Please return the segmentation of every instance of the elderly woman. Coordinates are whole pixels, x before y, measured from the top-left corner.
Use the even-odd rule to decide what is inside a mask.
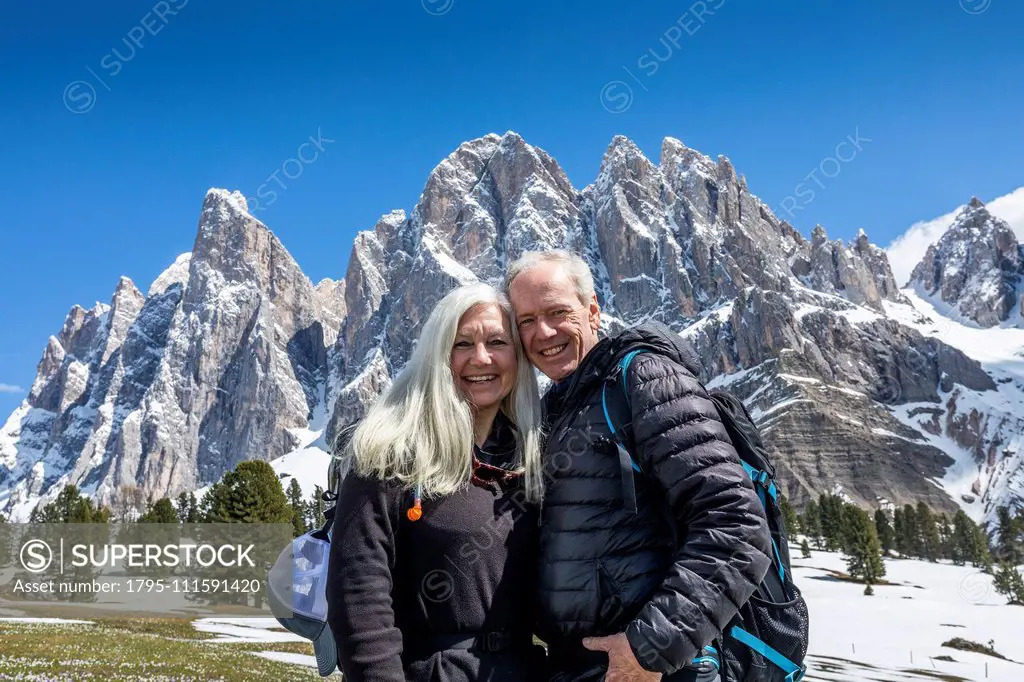
[[[542,648],[532,646],[532,604],[535,585],[538,528],[535,505],[542,492],[539,441],[540,408],[535,377],[521,350],[508,300],[491,286],[476,284],[457,288],[440,301],[427,320],[408,364],[346,440],[342,453],[350,459],[350,471],[342,484],[336,509],[327,589],[328,615],[346,682],[469,682],[473,681],[520,682],[544,679]]]

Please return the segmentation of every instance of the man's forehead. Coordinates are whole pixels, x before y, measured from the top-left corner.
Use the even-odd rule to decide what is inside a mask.
[[[531,277],[520,282],[518,278],[513,283],[513,290],[517,289],[521,296],[515,298],[529,297],[529,301],[518,301],[521,307],[525,304],[535,304],[544,305],[554,303],[576,303],[576,291],[568,279],[558,278],[553,279],[537,277]]]
[[[561,293],[565,291],[574,291],[574,286],[570,276],[560,264],[554,263],[543,263],[525,271],[512,282],[512,287],[535,294],[546,293]]]

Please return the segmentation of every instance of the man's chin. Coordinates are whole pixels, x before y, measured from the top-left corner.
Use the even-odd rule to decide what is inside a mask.
[[[565,379],[571,375],[576,368],[573,366],[558,365],[549,367],[542,366],[538,366],[538,369],[548,377],[548,378],[557,383]]]

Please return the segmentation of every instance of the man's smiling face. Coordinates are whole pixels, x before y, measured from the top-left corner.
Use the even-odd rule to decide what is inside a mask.
[[[600,312],[595,295],[588,304],[582,304],[570,275],[561,264],[554,262],[543,262],[517,275],[509,287],[509,296],[516,314],[516,322],[526,354],[532,364],[554,381],[559,381],[569,376],[598,341],[597,333],[600,323]]]

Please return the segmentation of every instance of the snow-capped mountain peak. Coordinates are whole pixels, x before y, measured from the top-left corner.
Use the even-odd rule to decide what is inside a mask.
[[[953,222],[937,243],[929,246],[925,256],[912,272],[910,284],[924,297],[949,307],[949,314],[983,327],[993,327],[1005,322],[1011,325],[1022,325],[1020,301],[1024,279],[1024,253],[1013,230],[1006,222],[992,215],[976,196],[957,214]]]
[[[647,319],[660,319],[692,341],[703,362],[702,379],[729,388],[747,402],[778,462],[782,486],[796,504],[828,489],[863,504],[927,502],[939,511],[964,506],[977,518],[987,518],[996,504],[1024,502],[1013,435],[1019,379],[1012,364],[970,354],[982,345],[961,343],[964,327],[944,331],[933,307],[898,289],[887,257],[862,230],[851,243],[834,240],[819,226],[808,239],[772,214],[726,157],[711,158],[670,137],[663,141],[658,164],[625,136],[611,139],[594,182],[577,191],[553,157],[511,131],[464,142],[431,171],[413,212],[392,211],[355,237],[345,277],[312,283],[270,229],[249,214],[242,194],[214,188],[205,195],[194,245],[155,280],[145,296],[127,279],[119,282],[109,305],[72,309],[61,331],[47,342],[30,395],[0,430],[0,506],[24,517],[34,504],[70,481],[107,502],[127,484],[160,496],[208,485],[242,459],[270,459],[284,474],[316,456],[342,425],[357,419],[407,360],[425,317],[449,288],[470,280],[499,281],[506,265],[527,249],[567,248],[584,256],[593,271],[608,331]],[[967,263],[984,280],[993,264],[1004,278],[1015,261],[1003,229],[971,204],[956,229],[933,251],[936,263]],[[1000,258],[979,258],[978,245],[990,243]],[[961,302],[977,296],[975,287],[961,290]]]

